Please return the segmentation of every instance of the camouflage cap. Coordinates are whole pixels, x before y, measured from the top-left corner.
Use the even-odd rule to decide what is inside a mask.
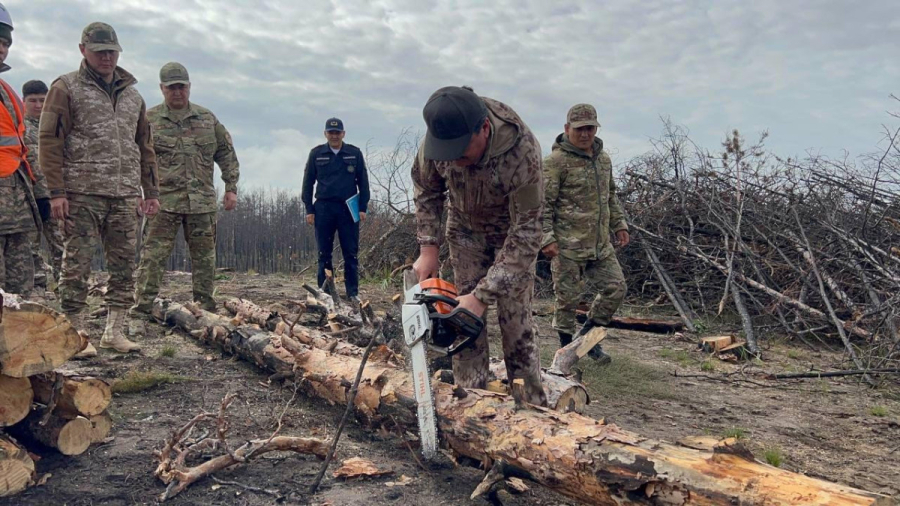
[[[576,104],[568,110],[567,119],[567,124],[572,128],[579,128],[587,126],[595,126],[600,129],[600,125],[597,119],[597,113],[594,107],[588,104]]]
[[[187,69],[182,64],[175,62],[169,62],[161,68],[159,76],[161,84],[166,86],[178,84],[190,84],[189,75]]]
[[[115,30],[110,25],[100,22],[93,22],[85,27],[82,34],[81,43],[85,45],[86,49],[97,52],[110,50],[122,52]]]

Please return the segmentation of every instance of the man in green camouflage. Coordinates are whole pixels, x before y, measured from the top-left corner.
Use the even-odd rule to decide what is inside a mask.
[[[43,173],[40,168],[38,157],[39,121],[48,90],[44,82],[37,80],[31,80],[24,84],[22,90],[22,96],[25,108],[25,121],[26,131],[23,139],[28,149],[27,159],[31,167],[36,180],[34,186],[34,194],[43,223],[42,231],[49,248],[51,265],[48,265],[40,255],[41,234],[35,234],[33,250],[33,255],[35,274],[35,288],[47,289],[47,273],[54,278],[55,284],[59,282],[64,240],[58,222],[50,217],[50,196]]]
[[[576,323],[576,308],[582,296],[596,290],[587,319],[577,336],[585,334],[593,327],[607,325],[624,298],[626,283],[610,239],[610,232],[615,233],[617,246],[624,247],[630,242],[627,223],[617,197],[610,158],[603,149],[603,141],[595,136],[599,128],[596,110],[589,104],[577,104],[569,110],[564,133],[557,137],[550,155],[543,160],[545,192],[542,251],[550,260],[557,303],[552,326],[558,331],[562,347],[573,341]],[[602,363],[609,363],[611,359],[598,344],[591,352],[591,356]]]
[[[148,222],[141,253],[132,311],[135,315],[147,318],[158,293],[166,262],[172,251],[179,227],[184,227],[184,234],[190,251],[193,287],[193,299],[206,309],[214,312],[216,305],[213,295],[216,254],[216,191],[214,185],[214,162],[219,165],[225,186],[224,209],[228,212],[236,207],[239,166],[230,134],[214,114],[207,109],[189,101],[191,86],[187,69],[179,63],[171,62],[163,66],[160,72],[160,88],[164,97],[164,102],[150,109],[147,114],[154,133],[154,146],[159,166],[161,212]]]
[[[100,346],[122,352],[140,351],[140,346],[125,337],[127,310],[132,301],[137,225],[135,206],[141,215],[154,215],[159,210],[157,167],[144,100],[135,87],[136,79],[117,64],[121,47],[112,26],[95,21],[84,28],[79,48],[84,58],[79,70],[59,77],[51,86],[41,116],[39,132],[40,152],[38,157],[50,190],[52,214],[55,219],[65,221],[65,249],[59,293],[62,308],[77,327],[83,329],[91,262],[99,238],[103,247],[109,278],[106,295],[107,321]]]

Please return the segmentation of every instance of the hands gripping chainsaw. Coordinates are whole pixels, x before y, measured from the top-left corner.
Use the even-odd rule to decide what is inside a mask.
[[[429,279],[413,286],[406,286],[402,315],[405,341],[410,351],[410,360],[413,376],[422,451],[426,459],[433,458],[437,450],[437,436],[434,401],[428,355],[452,356],[473,343],[483,330],[484,321],[469,311],[458,307],[456,286],[440,279]]]

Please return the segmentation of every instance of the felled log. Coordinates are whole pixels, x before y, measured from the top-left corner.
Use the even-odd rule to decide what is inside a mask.
[[[0,428],[10,426],[17,423],[25,418],[29,413],[31,409],[33,397],[33,391],[28,378],[12,378],[4,375],[0,375]]]
[[[571,379],[544,371],[542,371],[541,376],[542,384],[548,399],[548,405],[551,409],[563,412],[570,412],[583,413],[585,407],[589,402],[587,391],[583,385]],[[490,364],[491,377],[503,383],[508,383],[508,379],[505,362],[493,359]]]
[[[35,483],[35,466],[34,462],[25,449],[18,445],[15,440],[0,433],[0,497],[6,497],[19,493]]]
[[[66,418],[73,418],[80,415],[88,418],[103,413],[110,404],[112,396],[110,386],[105,381],[92,377],[61,371],[52,372],[34,376],[30,378],[36,400],[47,405],[55,400],[55,412]]]
[[[666,319],[639,318],[614,316],[606,327],[611,328],[663,334],[677,332],[682,330],[686,327],[683,321]],[[587,311],[577,310],[576,315],[578,323],[583,323],[586,319]]]
[[[257,325],[278,335],[286,335],[301,343],[333,353],[357,357],[361,357],[363,352],[362,348],[348,343],[343,340],[314,329],[297,324],[292,330],[290,326],[296,322],[292,320],[286,326],[278,313],[259,306],[251,301],[244,299],[227,299],[224,306],[241,320]],[[373,351],[372,360],[376,361],[395,360],[394,353],[385,347],[379,345],[379,348]],[[217,325],[228,327],[230,323],[224,319],[214,320]],[[246,329],[248,333],[259,333]],[[211,318],[211,314],[206,317]]]
[[[613,425],[573,413],[562,413],[542,408],[518,409],[510,396],[481,390],[463,389],[439,382],[434,385],[437,416],[442,443],[456,453],[485,463],[500,459],[543,486],[580,501],[600,505],[619,505],[627,501],[637,504],[672,504],[863,505],[890,504],[887,497],[812,478],[750,460],[745,453],[727,448],[700,450],[644,438]],[[179,304],[158,300],[156,309],[170,325],[177,323],[196,338],[233,349],[236,353],[275,371],[269,364],[294,372],[308,391],[331,402],[345,401],[348,388],[357,372],[360,360],[293,342],[291,352],[274,339],[258,335],[246,341],[240,335],[230,336],[204,324],[204,313],[198,310],[199,318]],[[406,412],[406,416],[396,420],[414,427],[416,405],[409,373],[375,363],[366,367],[354,405],[365,420],[376,423],[390,414]]]
[[[17,307],[4,307],[0,324],[0,371],[7,376],[22,378],[50,371],[62,365],[85,347],[87,343],[71,325],[64,315],[41,305],[29,302],[20,302]]]
[[[36,410],[29,415],[25,421],[9,430],[16,431],[16,434],[31,438],[47,446],[58,450],[65,455],[78,455],[86,451],[91,443],[92,425],[88,419],[80,416],[70,419],[52,413],[48,416],[40,410]],[[46,423],[42,424],[46,418]]]

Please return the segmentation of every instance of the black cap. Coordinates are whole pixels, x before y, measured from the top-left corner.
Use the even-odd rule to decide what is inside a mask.
[[[30,80],[24,84],[22,90],[22,94],[23,98],[24,98],[30,95],[44,95],[48,93],[48,88],[46,84],[42,81],[38,80]]]
[[[344,131],[343,123],[340,119],[336,118],[331,118],[326,121],[325,131],[340,131],[340,132]]]
[[[423,114],[427,127],[427,131],[424,144],[424,154],[427,159],[442,161],[452,161],[462,157],[474,133],[480,129],[488,113],[484,102],[469,88],[449,86],[440,89],[433,93],[424,107]]]

